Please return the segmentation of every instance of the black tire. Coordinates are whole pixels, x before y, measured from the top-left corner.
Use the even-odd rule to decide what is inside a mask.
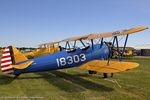
[[[103,78],[109,78],[113,77],[113,73],[103,73]]]
[[[98,72],[90,70],[87,72],[90,74],[96,74]]]

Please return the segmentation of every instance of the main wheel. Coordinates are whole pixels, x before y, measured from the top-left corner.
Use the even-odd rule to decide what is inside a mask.
[[[96,74],[98,72],[90,70],[87,72],[90,74]]]
[[[105,78],[109,78],[113,77],[113,73],[103,73],[103,77]]]

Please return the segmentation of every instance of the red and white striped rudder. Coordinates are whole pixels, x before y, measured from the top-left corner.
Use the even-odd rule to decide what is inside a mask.
[[[0,67],[2,72],[4,73],[13,75],[14,73],[14,68],[10,65],[12,65],[12,59],[11,54],[9,46],[8,48],[5,48],[2,55],[1,60],[1,66]]]

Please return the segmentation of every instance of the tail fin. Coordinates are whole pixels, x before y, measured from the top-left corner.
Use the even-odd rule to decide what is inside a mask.
[[[14,64],[19,63],[17,62],[22,62],[23,61],[28,60],[27,57],[18,50],[16,49],[18,48],[12,47],[11,47],[13,52]]]
[[[6,48],[5,48],[2,55],[1,60],[1,66],[0,67],[3,73],[14,75],[14,69],[13,65],[14,65],[19,62],[23,61],[28,60],[22,53],[18,51],[15,47],[10,46]]]

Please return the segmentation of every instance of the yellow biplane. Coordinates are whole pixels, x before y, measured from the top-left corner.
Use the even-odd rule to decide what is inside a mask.
[[[40,43],[39,48],[34,51],[24,53],[25,56],[29,59],[38,57],[43,56],[48,54],[52,54],[57,52],[60,51],[59,45],[58,47],[59,42],[49,42],[51,43],[47,43],[41,44]]]

